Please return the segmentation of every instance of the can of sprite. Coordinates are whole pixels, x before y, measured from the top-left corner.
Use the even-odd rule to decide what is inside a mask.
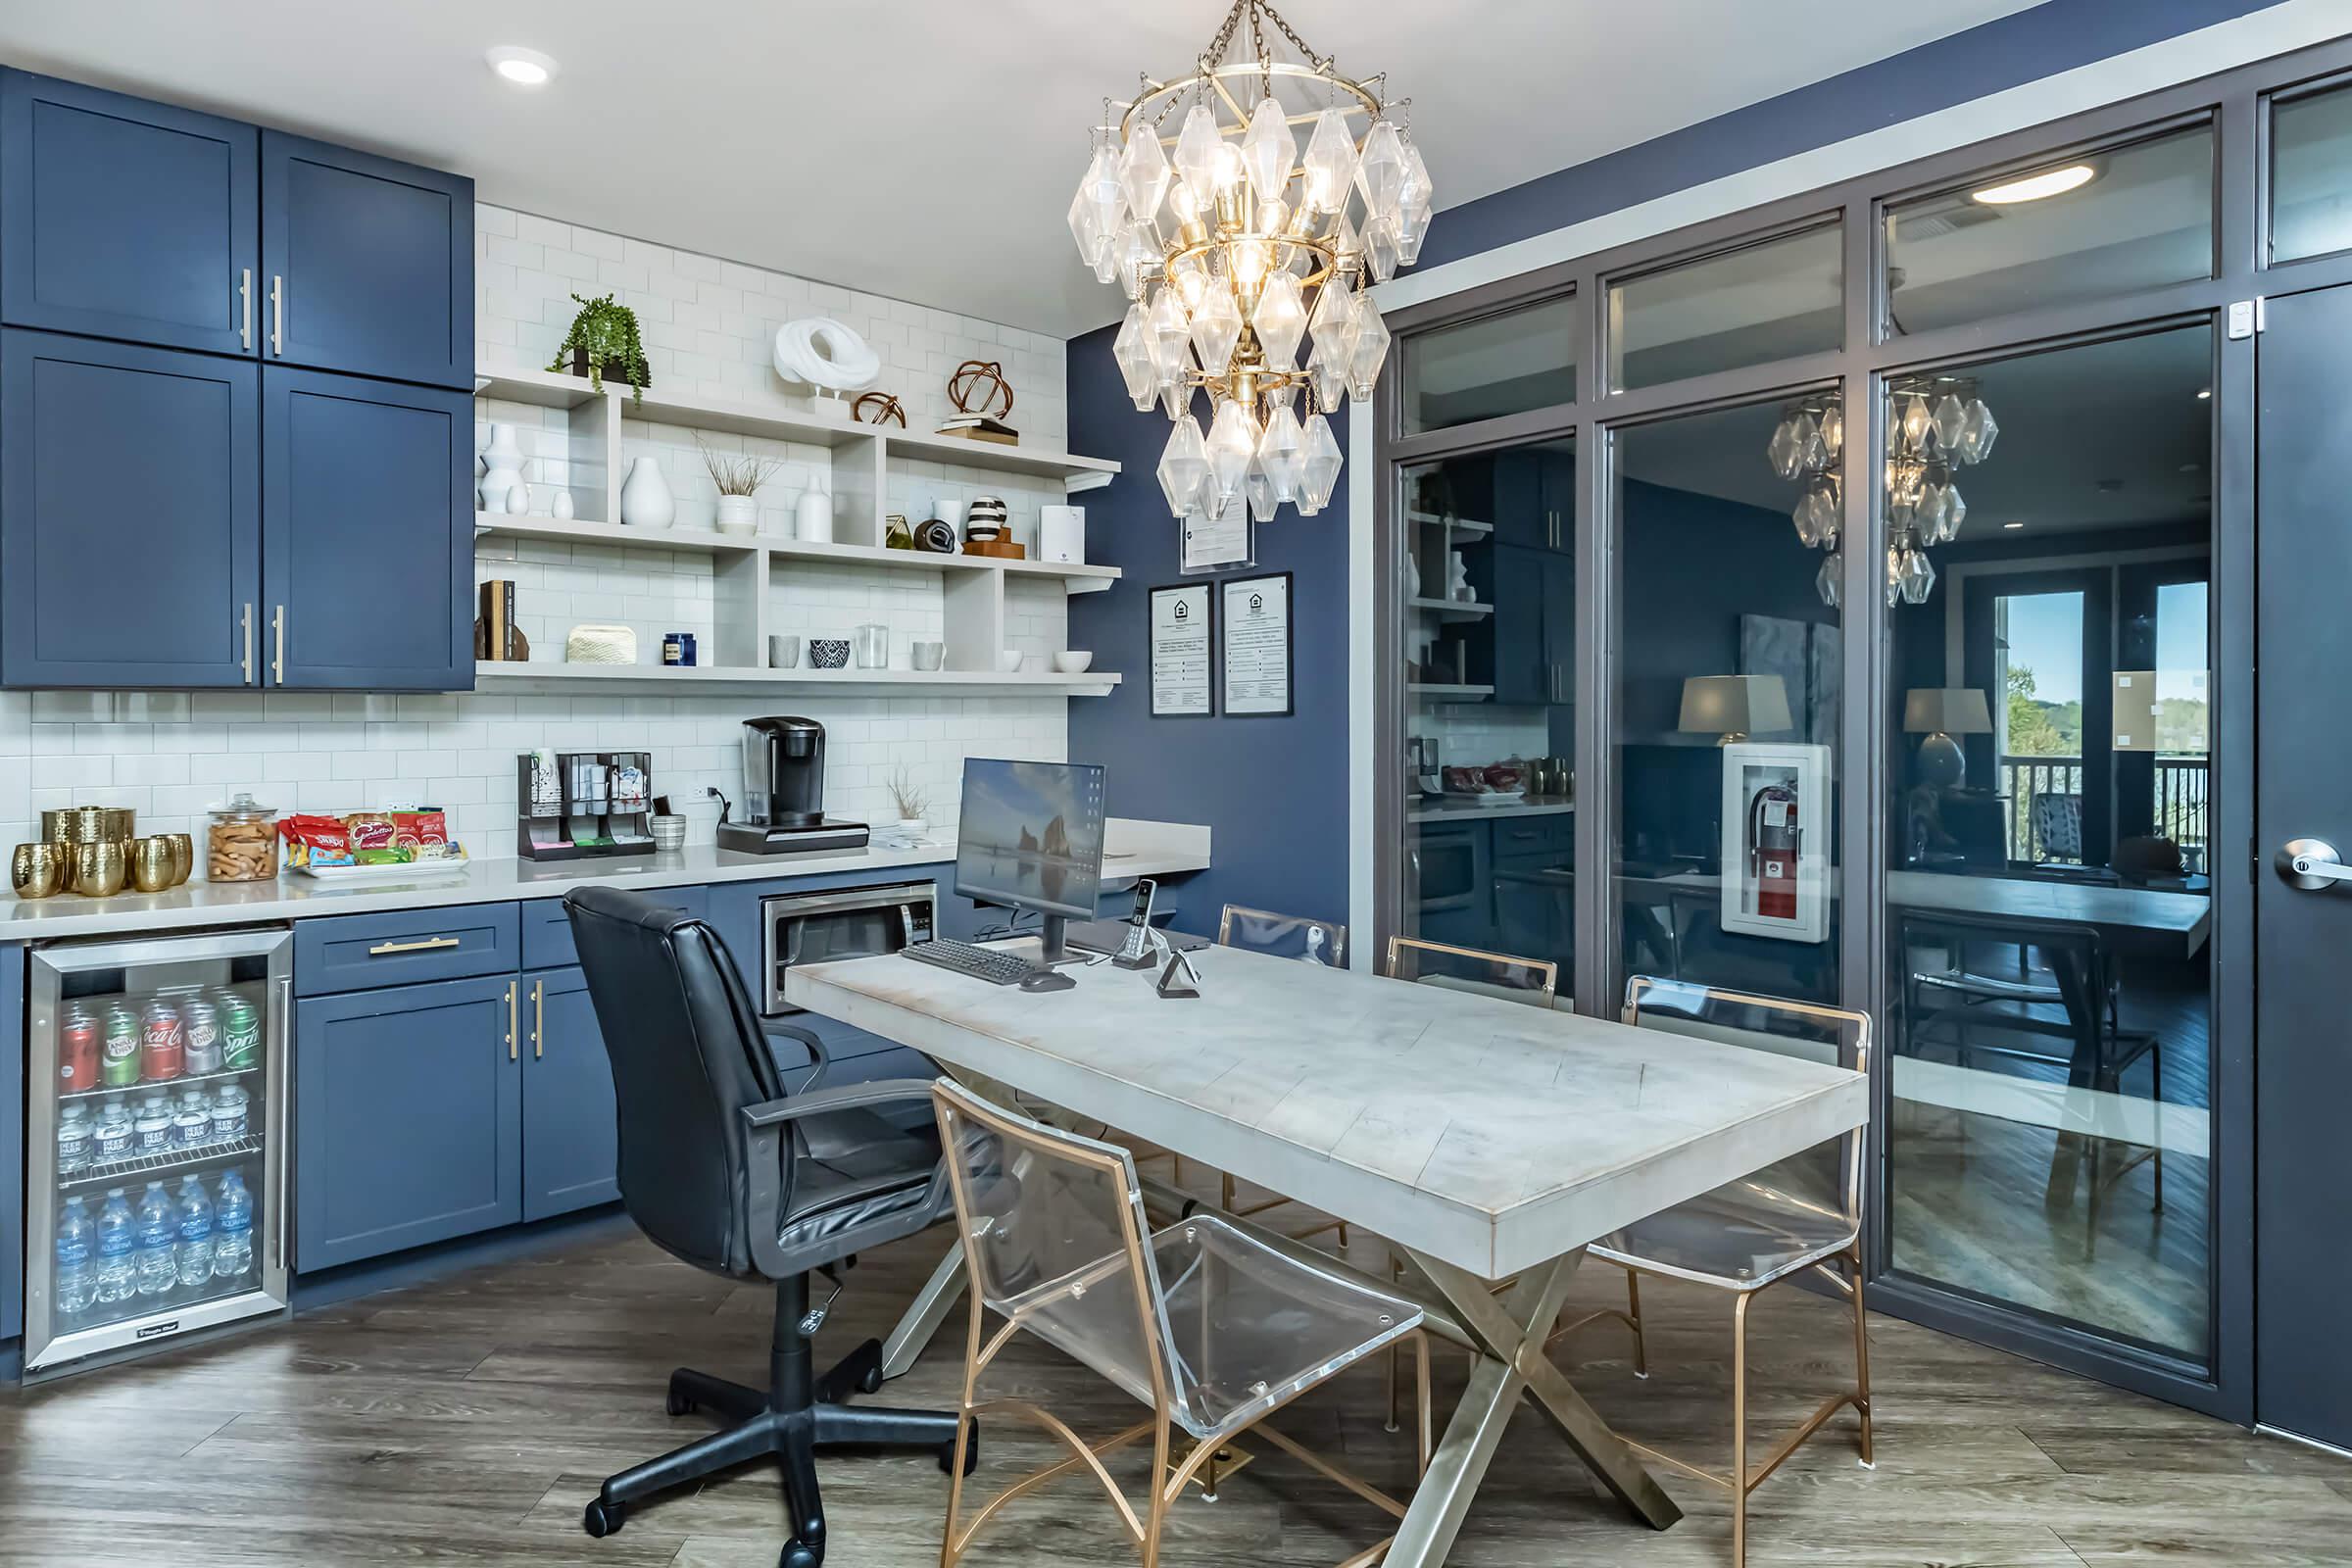
[[[261,1018],[253,1004],[241,994],[232,993],[220,1003],[219,1019],[222,1052],[222,1070],[241,1070],[261,1066],[263,1054]]]

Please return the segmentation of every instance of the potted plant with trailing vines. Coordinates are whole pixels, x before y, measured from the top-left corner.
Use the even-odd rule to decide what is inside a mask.
[[[641,341],[637,319],[632,309],[617,304],[611,293],[590,300],[575,293],[570,295],[580,308],[547,369],[587,376],[594,391],[601,393],[606,375],[631,385],[634,399],[641,402],[644,389],[650,385],[650,370]]]

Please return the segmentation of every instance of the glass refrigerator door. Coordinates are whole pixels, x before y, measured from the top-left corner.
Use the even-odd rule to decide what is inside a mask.
[[[284,1308],[287,1298],[283,1221],[290,933],[281,928],[155,940],[56,945],[34,951],[29,977],[25,1349],[27,1373]]]

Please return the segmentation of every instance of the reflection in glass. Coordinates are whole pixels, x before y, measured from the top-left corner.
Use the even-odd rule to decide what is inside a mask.
[[[1957,368],[2007,419],[1999,458],[1971,476],[1971,514],[1991,520],[1935,551],[1941,573],[1924,604],[1890,614],[1888,975],[1890,1252],[1896,1270],[2203,1362],[2210,1346],[2210,896],[2205,867],[2210,404],[2212,332],[2202,326]]]
[[[1623,391],[1842,347],[1842,240],[1835,223],[1610,284],[1608,293],[1610,388]]]
[[[1782,430],[1795,420],[1802,440],[1816,439],[1827,399],[1816,396],[1670,418],[1614,433],[1617,640],[1615,724],[1619,841],[1615,868],[1621,939],[1612,994],[1631,973],[1835,1004],[1838,990],[1834,866],[1837,813],[1831,790],[1841,707],[1843,646],[1839,611],[1818,592],[1821,557],[1793,519]]]
[[[1402,414],[1404,432],[1413,434],[1575,401],[1581,316],[1574,296],[1561,297],[1409,337],[1403,348]]]
[[[1571,438],[1411,466],[1403,471],[1402,594],[1404,844],[1398,935],[1557,965],[1566,975],[1573,951],[1576,451]]]
[[[2213,128],[2202,124],[2130,145],[2068,159],[2053,167],[1968,184],[1886,209],[1886,336],[1897,337],[2011,314],[2207,277],[2214,272]]]
[[[2272,261],[2284,261],[2352,249],[2352,88],[2338,88],[2278,103],[2274,111],[2272,152],[2273,180],[2270,248]]]

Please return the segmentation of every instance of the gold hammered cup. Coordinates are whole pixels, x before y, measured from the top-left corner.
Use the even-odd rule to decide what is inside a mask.
[[[192,872],[193,853],[192,835],[183,831],[162,835],[170,847],[172,871],[170,885],[175,887],[185,884]]]
[[[64,884],[65,854],[58,845],[47,843],[27,843],[16,846],[12,856],[12,886],[19,898],[35,899],[48,897],[59,892]]]
[[[134,840],[130,860],[131,885],[140,893],[162,892],[172,886],[173,849],[167,837],[159,835]]]
[[[74,864],[74,889],[78,894],[91,897],[106,897],[122,891],[129,870],[128,862],[121,843],[93,842],[75,846]]]

